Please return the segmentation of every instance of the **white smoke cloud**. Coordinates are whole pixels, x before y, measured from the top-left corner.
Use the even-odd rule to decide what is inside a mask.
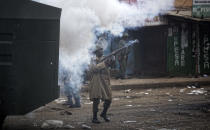
[[[146,19],[151,19],[156,16],[164,13],[173,7],[174,0],[137,0],[137,4],[130,5],[123,3],[121,3],[117,0],[33,0],[35,1],[54,6],[62,8],[61,26],[60,53],[60,63],[71,71],[71,76],[74,87],[76,88],[80,87],[83,79],[82,75],[83,75],[84,70],[90,62],[91,56],[90,49],[94,47],[95,38],[94,29],[98,28],[97,29],[101,31],[109,31],[115,35],[121,35],[125,27],[140,27],[144,25]]]

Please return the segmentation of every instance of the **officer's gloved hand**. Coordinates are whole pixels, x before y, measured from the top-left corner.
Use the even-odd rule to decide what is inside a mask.
[[[105,69],[105,65],[102,61],[102,63],[98,63],[94,68],[94,72],[96,73],[100,73],[101,71],[101,70]]]

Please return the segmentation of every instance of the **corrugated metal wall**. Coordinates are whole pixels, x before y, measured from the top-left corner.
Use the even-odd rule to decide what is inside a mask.
[[[195,73],[192,71],[193,69],[192,53],[191,32],[191,25],[188,23],[176,22],[174,22],[169,24],[168,31],[167,51],[167,69],[171,76],[172,75],[189,75]]]
[[[59,41],[60,25],[60,21],[61,9],[55,8],[49,6],[26,0],[16,1],[12,0],[2,1],[0,3],[1,7],[0,9],[0,77],[0,113],[8,114],[24,114],[33,110],[59,97],[58,74]],[[39,18],[40,11],[45,11]],[[20,9],[21,7],[21,11],[17,12],[16,10]]]
[[[135,70],[136,74],[139,74],[143,76],[158,76],[162,75],[179,76],[194,76],[206,74],[210,74],[210,22],[206,21],[207,22],[196,21],[188,19],[182,17],[176,18],[178,17],[168,17],[168,26],[156,26],[144,27],[131,32],[133,39],[137,38],[141,43],[135,47]]]
[[[209,67],[210,59],[210,44],[209,40],[210,36],[210,22],[201,22],[197,21],[187,20],[183,18],[174,18],[170,19],[169,17],[168,35],[167,46],[167,70],[169,74],[170,75],[174,76],[181,75],[197,75],[210,74],[210,65]]]
[[[139,39],[140,43],[135,46],[135,70],[136,74],[143,76],[150,76],[154,77],[155,76],[159,76],[166,75],[166,55],[167,31],[167,26],[163,25],[159,26],[150,26],[141,28],[135,31],[131,32],[133,37]]]
[[[200,68],[201,74],[210,74],[210,24],[206,24],[208,23],[204,24],[201,24],[200,27]]]

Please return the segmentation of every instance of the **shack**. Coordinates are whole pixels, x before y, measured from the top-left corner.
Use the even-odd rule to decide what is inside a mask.
[[[173,11],[169,12],[166,16],[168,20],[168,30],[167,51],[167,70],[170,75],[196,75],[194,76],[210,74],[210,44],[209,40],[210,36],[210,19],[208,18],[194,18],[193,19],[191,10],[185,10],[181,11]]]
[[[59,96],[58,78],[58,68],[59,46],[59,39],[60,23],[61,9],[49,6],[28,0],[1,0],[0,3],[0,110],[1,124],[3,119],[7,115],[15,115],[24,114],[33,110],[53,100]]]

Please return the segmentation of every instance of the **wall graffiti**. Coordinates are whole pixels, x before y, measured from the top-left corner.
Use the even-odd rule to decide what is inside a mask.
[[[174,64],[175,66],[179,66],[180,64],[180,59],[179,50],[180,52],[179,45],[179,41],[177,40],[179,40],[177,35],[174,35],[174,56],[175,60],[174,58]],[[173,33],[176,34],[178,33],[178,28],[176,25],[173,29]]]
[[[204,40],[202,41],[204,41],[203,45],[203,49],[204,61],[204,69],[209,69],[210,68],[209,57],[209,53],[210,47],[209,49],[210,45],[209,39],[207,34],[204,35]]]
[[[175,61],[175,66],[179,66],[180,65],[179,58],[180,57],[179,54],[179,50],[178,41],[178,37],[176,36],[174,36],[174,47]]]
[[[186,60],[185,62],[186,58],[185,60],[186,55],[185,52],[185,48],[189,47],[188,46],[188,34],[187,25],[186,24],[182,24],[181,39],[181,60],[180,58],[181,62],[181,67],[184,67],[186,64]]]
[[[195,58],[196,56],[196,32],[194,30],[192,33],[192,57]]]

